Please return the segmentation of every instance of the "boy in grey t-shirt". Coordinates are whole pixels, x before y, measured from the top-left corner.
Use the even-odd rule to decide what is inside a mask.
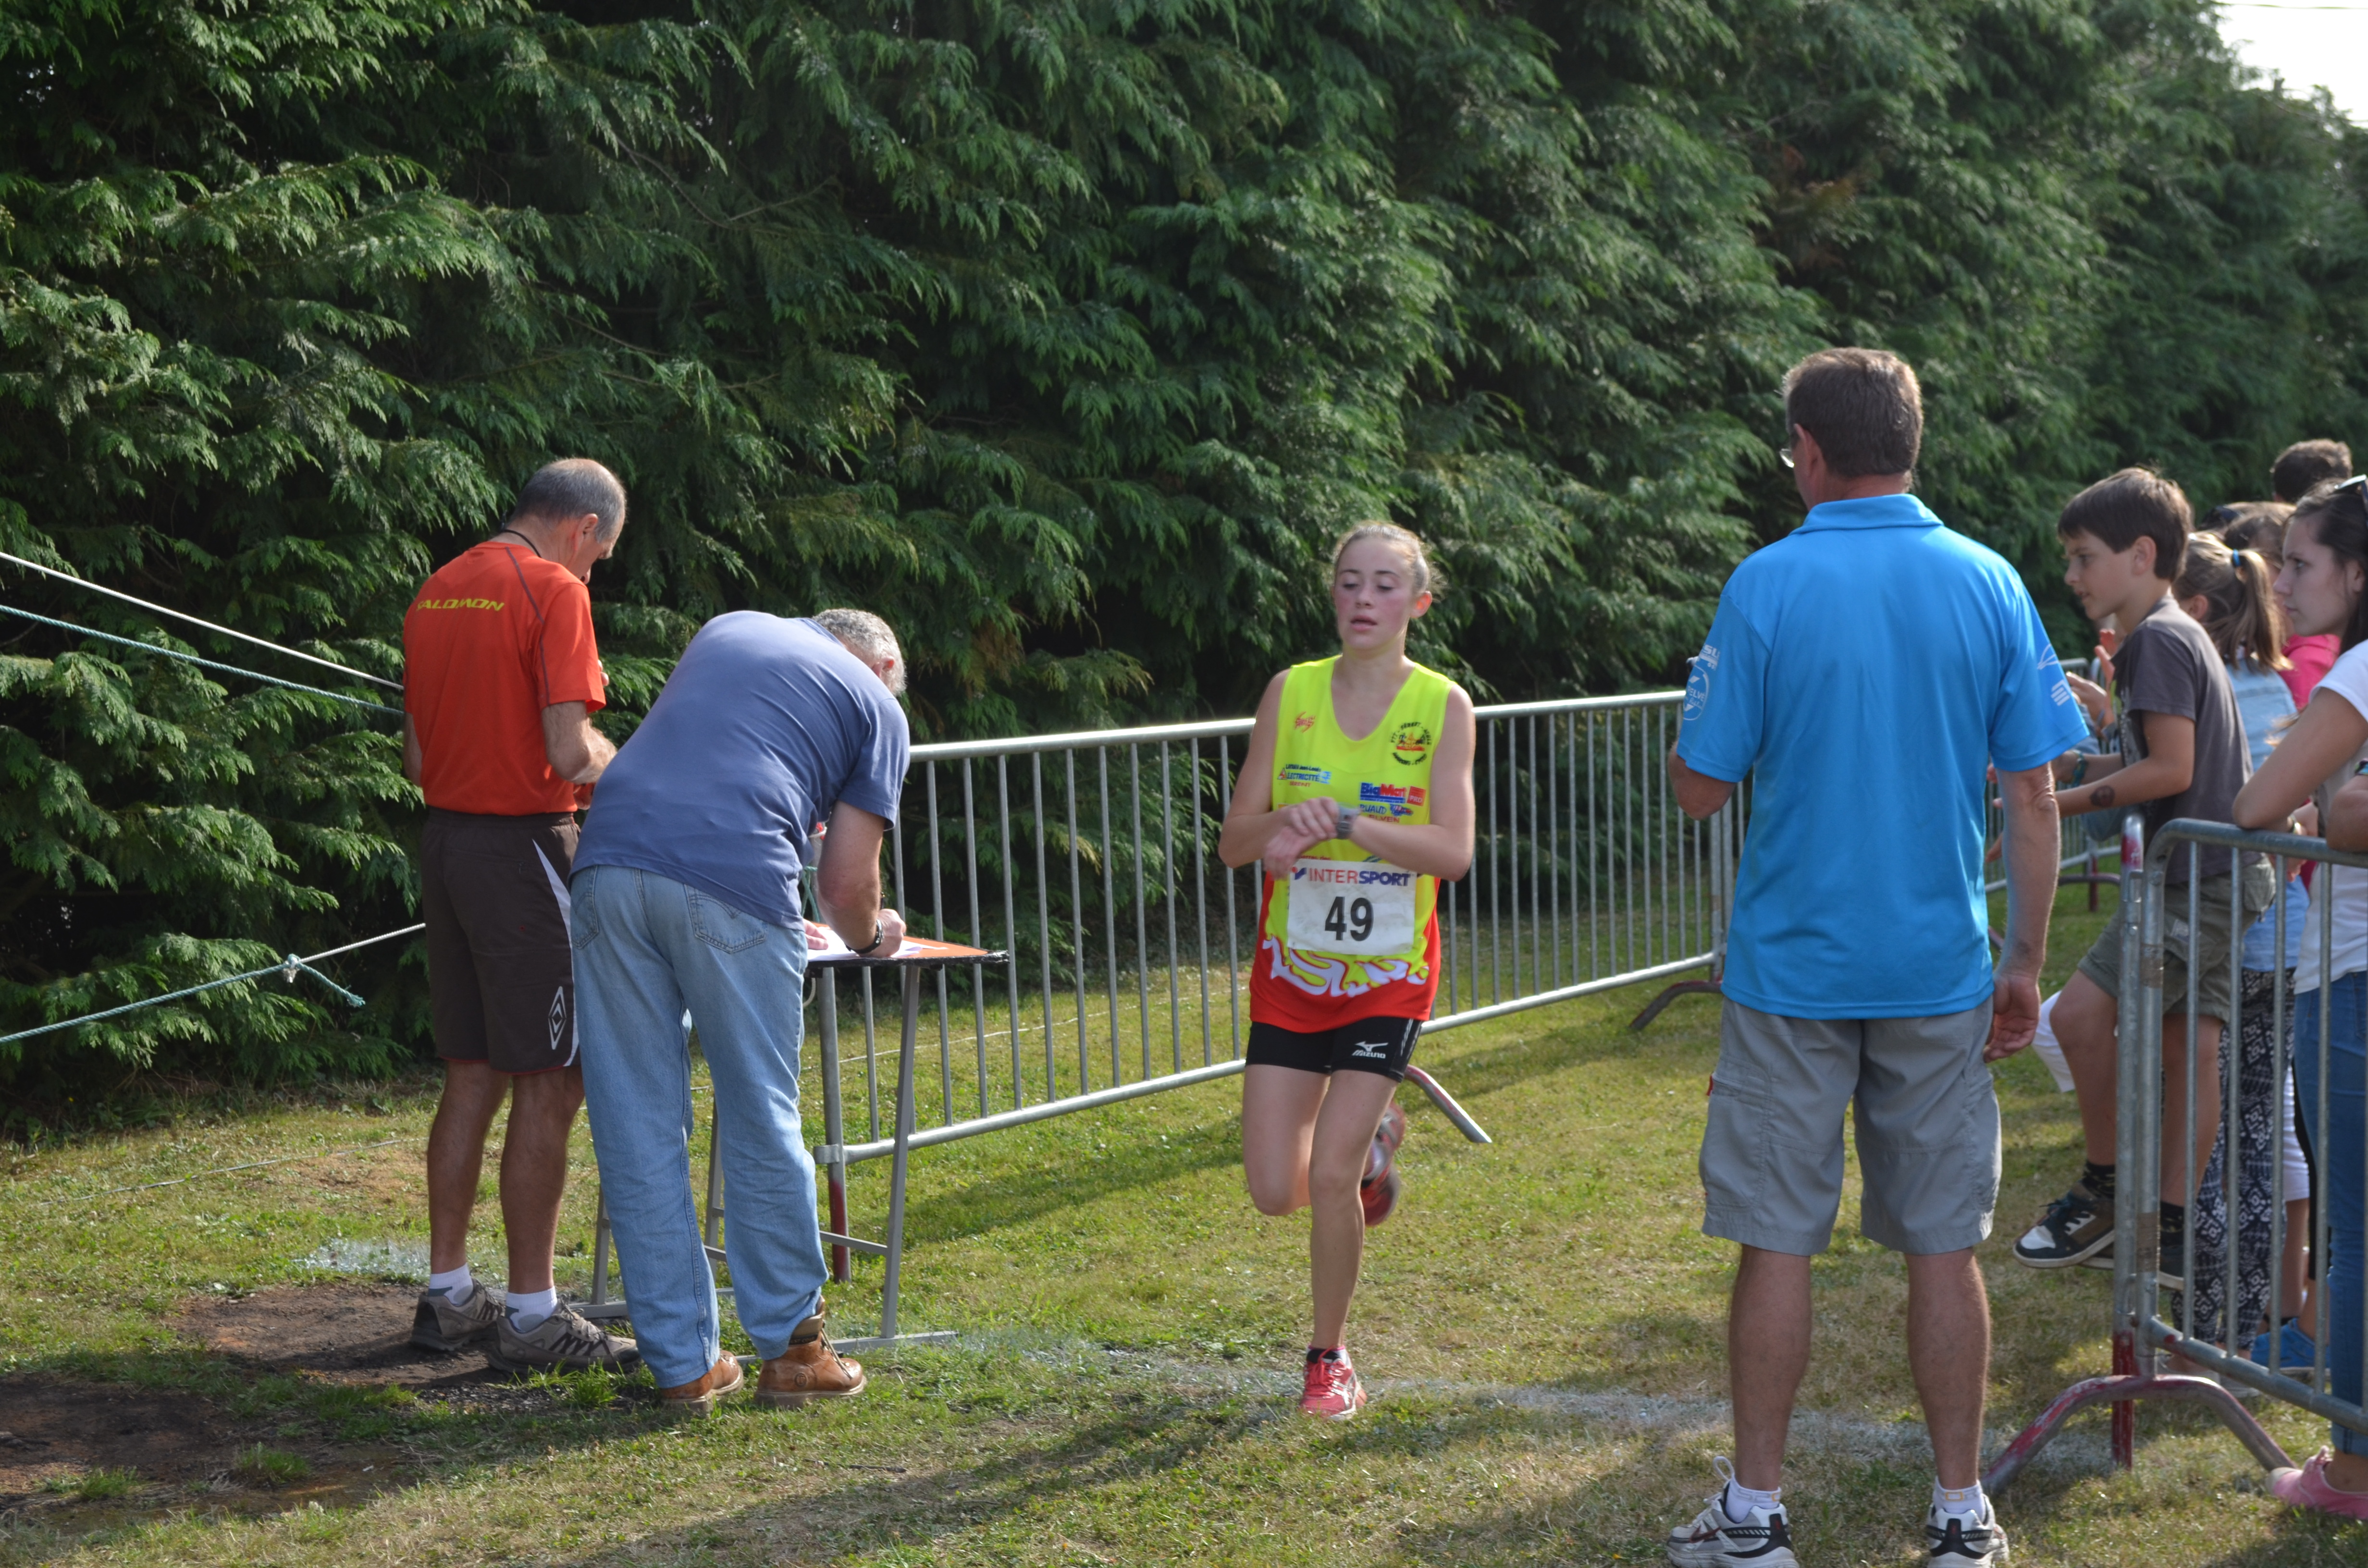
[[[2063,814],[2143,807],[2147,835],[2176,818],[2229,821],[2235,795],[2250,776],[2249,749],[2226,672],[2209,636],[2171,597],[2170,585],[2184,551],[2192,513],[2178,486],[2146,470],[2129,469],[2089,487],[2066,505],[2058,523],[2067,559],[2066,581],[2093,620],[2111,616],[2127,631],[2114,654],[2114,688],[2122,706],[2120,752],[2104,757],[2066,756],[2055,766]],[[2218,1114],[2218,1045],[2230,1007],[2230,941],[2268,906],[2275,892],[2273,875],[2261,857],[2206,848],[2196,862],[2196,920],[2191,931],[2182,897],[2174,899],[2165,919],[2164,1126],[2179,1128],[2186,1117],[2187,997],[2191,967],[2195,980],[2195,1151],[2172,1136],[2162,1146],[2162,1272],[2183,1278],[2186,1217],[2194,1176],[2209,1154]],[[2055,1006],[2052,1021],[2078,1095],[2088,1164],[2082,1176],[2015,1245],[2018,1260],[2040,1269],[2082,1264],[2111,1248],[2114,1225],[2118,995],[2122,977],[2120,934],[2110,926],[2086,956]],[[2167,882],[2183,892],[2190,882],[2188,852],[2181,850],[2167,868]],[[2232,892],[2241,910],[2232,922]]]

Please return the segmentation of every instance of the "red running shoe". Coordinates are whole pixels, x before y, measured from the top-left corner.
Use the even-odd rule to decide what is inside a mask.
[[[1360,1184],[1360,1198],[1367,1229],[1377,1226],[1389,1216],[1400,1194],[1403,1180],[1395,1164],[1395,1153],[1405,1135],[1406,1124],[1403,1110],[1393,1101],[1386,1108],[1373,1139],[1367,1173]]]
[[[1365,1406],[1367,1396],[1344,1348],[1336,1358],[1312,1354],[1307,1363],[1301,1409],[1304,1415],[1336,1422],[1349,1420]]]

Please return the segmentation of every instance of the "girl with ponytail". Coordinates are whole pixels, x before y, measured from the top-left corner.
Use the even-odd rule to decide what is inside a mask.
[[[2223,1322],[2227,1238],[2233,1223],[2238,1261],[2237,1289],[2229,1334],[2249,1336],[2270,1306],[2280,1165],[2284,1162],[2290,1234],[2306,1224],[2308,1178],[2299,1158],[2284,1159],[2293,1119],[2277,1051],[2278,997],[2289,976],[2278,964],[2275,933],[2279,913],[2274,905],[2244,934],[2240,973],[2241,1021],[2235,1063],[2241,1107],[2233,1190],[2225,1180],[2230,1157],[2225,1132],[2213,1151],[2191,1214],[2196,1295],[2194,1323]],[[2296,706],[2284,679],[2286,621],[2273,593],[2273,570],[2260,551],[2236,548],[2212,533],[2197,533],[2186,545],[2171,590],[2179,608],[2202,626],[2226,665],[2255,770],[2269,758],[2274,734],[2290,724]],[[2283,889],[2289,958],[2304,933],[2308,901],[2297,878]],[[2278,1295],[2284,1311],[2294,1312],[2299,1290],[2291,1278]]]

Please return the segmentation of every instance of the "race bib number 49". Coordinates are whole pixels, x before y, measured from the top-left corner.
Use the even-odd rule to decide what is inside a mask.
[[[1414,944],[1417,874],[1385,864],[1301,858],[1293,864],[1288,886],[1287,937],[1290,948],[1299,951],[1365,958],[1389,957],[1406,953]]]

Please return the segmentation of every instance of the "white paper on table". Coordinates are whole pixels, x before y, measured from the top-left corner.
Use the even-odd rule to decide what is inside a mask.
[[[806,920],[804,927],[808,941],[808,961],[819,959],[853,956],[852,949],[833,927]]]
[[[2076,1086],[2060,1044],[2052,1028],[2052,1014],[2061,995],[2060,992],[2047,997],[2041,1005],[2032,1048],[2048,1068],[2060,1093],[2070,1093]]]

